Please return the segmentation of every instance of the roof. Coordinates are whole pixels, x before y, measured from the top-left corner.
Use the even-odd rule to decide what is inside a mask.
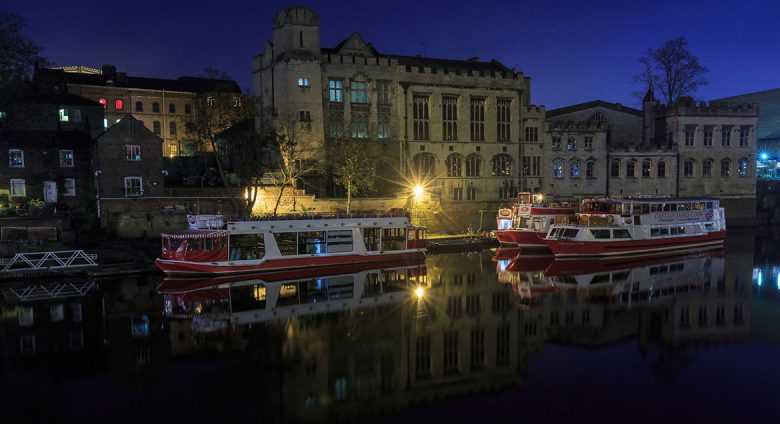
[[[415,56],[411,56],[380,53],[371,43],[366,43],[367,51],[376,57],[395,59],[401,65],[417,67],[446,68],[454,70],[458,69],[482,72],[514,73],[517,72],[494,59],[487,61],[481,61],[476,57],[464,60],[424,57],[419,55]],[[353,32],[350,36],[343,40],[332,48],[321,48],[322,53],[339,54],[340,50],[351,40],[359,39],[360,41],[364,41],[358,32]]]
[[[142,121],[136,119],[133,115],[128,113],[123,116],[119,122],[111,126],[96,138],[96,140],[106,139],[116,135],[120,137],[125,136],[133,137],[136,136],[142,136],[153,137],[157,139],[162,143],[164,141],[152,131],[147,128]],[[126,134],[116,133],[123,130]],[[140,133],[136,133],[136,131],[140,131]]]
[[[5,144],[5,145],[16,144],[25,146],[52,147],[88,147],[92,140],[87,132],[79,131],[50,131],[36,130],[32,131],[26,130],[1,130],[0,145]]]
[[[99,86],[121,87],[141,89],[177,91],[201,93],[208,92],[219,92],[242,93],[236,81],[231,80],[184,76],[177,79],[170,79],[143,77],[129,76],[121,72],[114,74],[104,74],[65,72],[59,69],[39,69],[39,73],[63,78],[67,84],[73,84]]]
[[[671,202],[684,202],[719,201],[719,198],[710,196],[692,197],[635,197],[629,196],[624,198],[610,198],[588,199],[582,201],[585,202],[614,203],[639,202],[641,203],[645,202],[648,203]]]
[[[545,113],[548,118],[592,108],[597,107],[601,107],[629,114],[635,115],[640,117],[643,116],[643,112],[637,109],[622,105],[619,103],[612,103],[601,100],[595,100],[593,101],[586,102],[555,109],[549,110]]]

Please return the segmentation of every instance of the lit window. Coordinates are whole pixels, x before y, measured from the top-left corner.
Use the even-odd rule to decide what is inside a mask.
[[[7,113],[3,111],[0,111],[0,120],[1,120],[7,117]]]
[[[74,167],[74,156],[72,150],[59,150],[60,167]]]
[[[169,145],[169,156],[177,156],[178,154],[178,145],[174,144],[170,144],[172,145]]]
[[[748,174],[748,160],[742,157],[739,161],[738,166],[738,170],[739,176],[747,176]]]
[[[299,77],[298,80],[298,86],[303,88],[307,88],[310,87],[310,79],[305,77]]]
[[[141,150],[139,145],[124,145],[124,159],[130,161],[137,161],[141,160]]]
[[[240,107],[242,102],[240,97],[233,97],[232,100],[232,106],[235,107],[233,108]]]
[[[20,149],[9,149],[9,167],[16,168],[24,168],[24,151]]]
[[[123,108],[123,101],[120,99],[116,99],[115,102],[115,109],[118,110],[122,110]]]
[[[75,179],[71,178],[68,178],[64,180],[64,196],[69,196],[67,197],[75,196],[75,189],[76,191],[75,183]]]
[[[561,178],[563,177],[562,172],[562,163],[557,161],[553,163],[553,177],[556,178]]]
[[[104,129],[107,129],[108,125],[108,120],[109,119],[105,118],[103,120]]]
[[[69,117],[68,110],[66,109],[60,109],[59,112],[59,121],[62,122],[69,122]]]
[[[579,162],[572,162],[570,165],[570,177],[573,178],[579,178],[580,176],[579,166],[580,166]]]
[[[142,177],[124,177],[125,197],[134,197],[143,195],[142,181]]]
[[[368,89],[369,83],[367,82],[351,81],[351,103],[357,103],[364,104],[369,103],[368,93]]]
[[[11,179],[10,182],[11,194],[10,192],[11,197],[26,197],[26,185],[24,179]]]
[[[107,106],[107,102],[105,98],[101,98],[100,97],[99,102],[103,107],[105,109]]]
[[[339,103],[343,102],[343,82],[340,80],[335,80],[331,79],[333,80],[329,80],[329,101],[332,103]]]

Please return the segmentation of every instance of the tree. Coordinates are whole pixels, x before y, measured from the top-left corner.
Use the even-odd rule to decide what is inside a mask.
[[[277,216],[279,207],[285,191],[289,187],[295,188],[302,182],[302,178],[314,174],[319,168],[318,158],[321,154],[321,146],[312,134],[310,122],[300,119],[300,115],[290,111],[280,113],[269,121],[261,124],[261,128],[267,128],[268,134],[272,134],[275,147],[274,170],[269,173],[270,181],[279,191],[274,205],[273,216]]]
[[[683,36],[665,42],[659,49],[650,49],[638,60],[643,68],[640,74],[634,76],[634,80],[643,84],[643,89],[652,88],[663,95],[666,104],[673,104],[682,96],[688,96],[694,94],[699,87],[709,84],[704,76],[708,71],[689,50],[687,41]]]
[[[36,64],[43,66],[48,64],[48,60],[41,55],[43,49],[23,35],[23,30],[26,22],[24,18],[11,12],[0,10],[0,88],[17,81],[29,80]]]
[[[345,188],[347,195],[347,214],[351,213],[351,203],[353,194],[357,194],[370,190],[374,187],[375,177],[373,172],[374,166],[374,159],[367,148],[365,140],[346,139],[329,140],[329,170],[335,182]]]

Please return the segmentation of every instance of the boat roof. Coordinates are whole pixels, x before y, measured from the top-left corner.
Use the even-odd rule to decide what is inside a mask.
[[[207,238],[214,238],[226,236],[229,234],[229,230],[214,230],[198,229],[196,230],[187,230],[179,232],[173,233],[162,233],[161,236],[163,237],[177,239],[184,239]]]
[[[583,203],[590,203],[594,202],[599,203],[607,203],[611,204],[632,202],[647,203],[656,203],[679,202],[719,201],[720,199],[716,197],[626,197],[624,198],[610,198],[588,199],[583,200]]]

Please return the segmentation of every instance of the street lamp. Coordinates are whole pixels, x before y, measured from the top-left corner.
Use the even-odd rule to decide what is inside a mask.
[[[413,187],[413,193],[416,199],[421,199],[424,193],[424,189],[422,185],[421,185],[418,184]]]
[[[769,156],[766,152],[762,152],[761,154],[760,152],[760,158],[763,162],[764,161],[768,160]]]

